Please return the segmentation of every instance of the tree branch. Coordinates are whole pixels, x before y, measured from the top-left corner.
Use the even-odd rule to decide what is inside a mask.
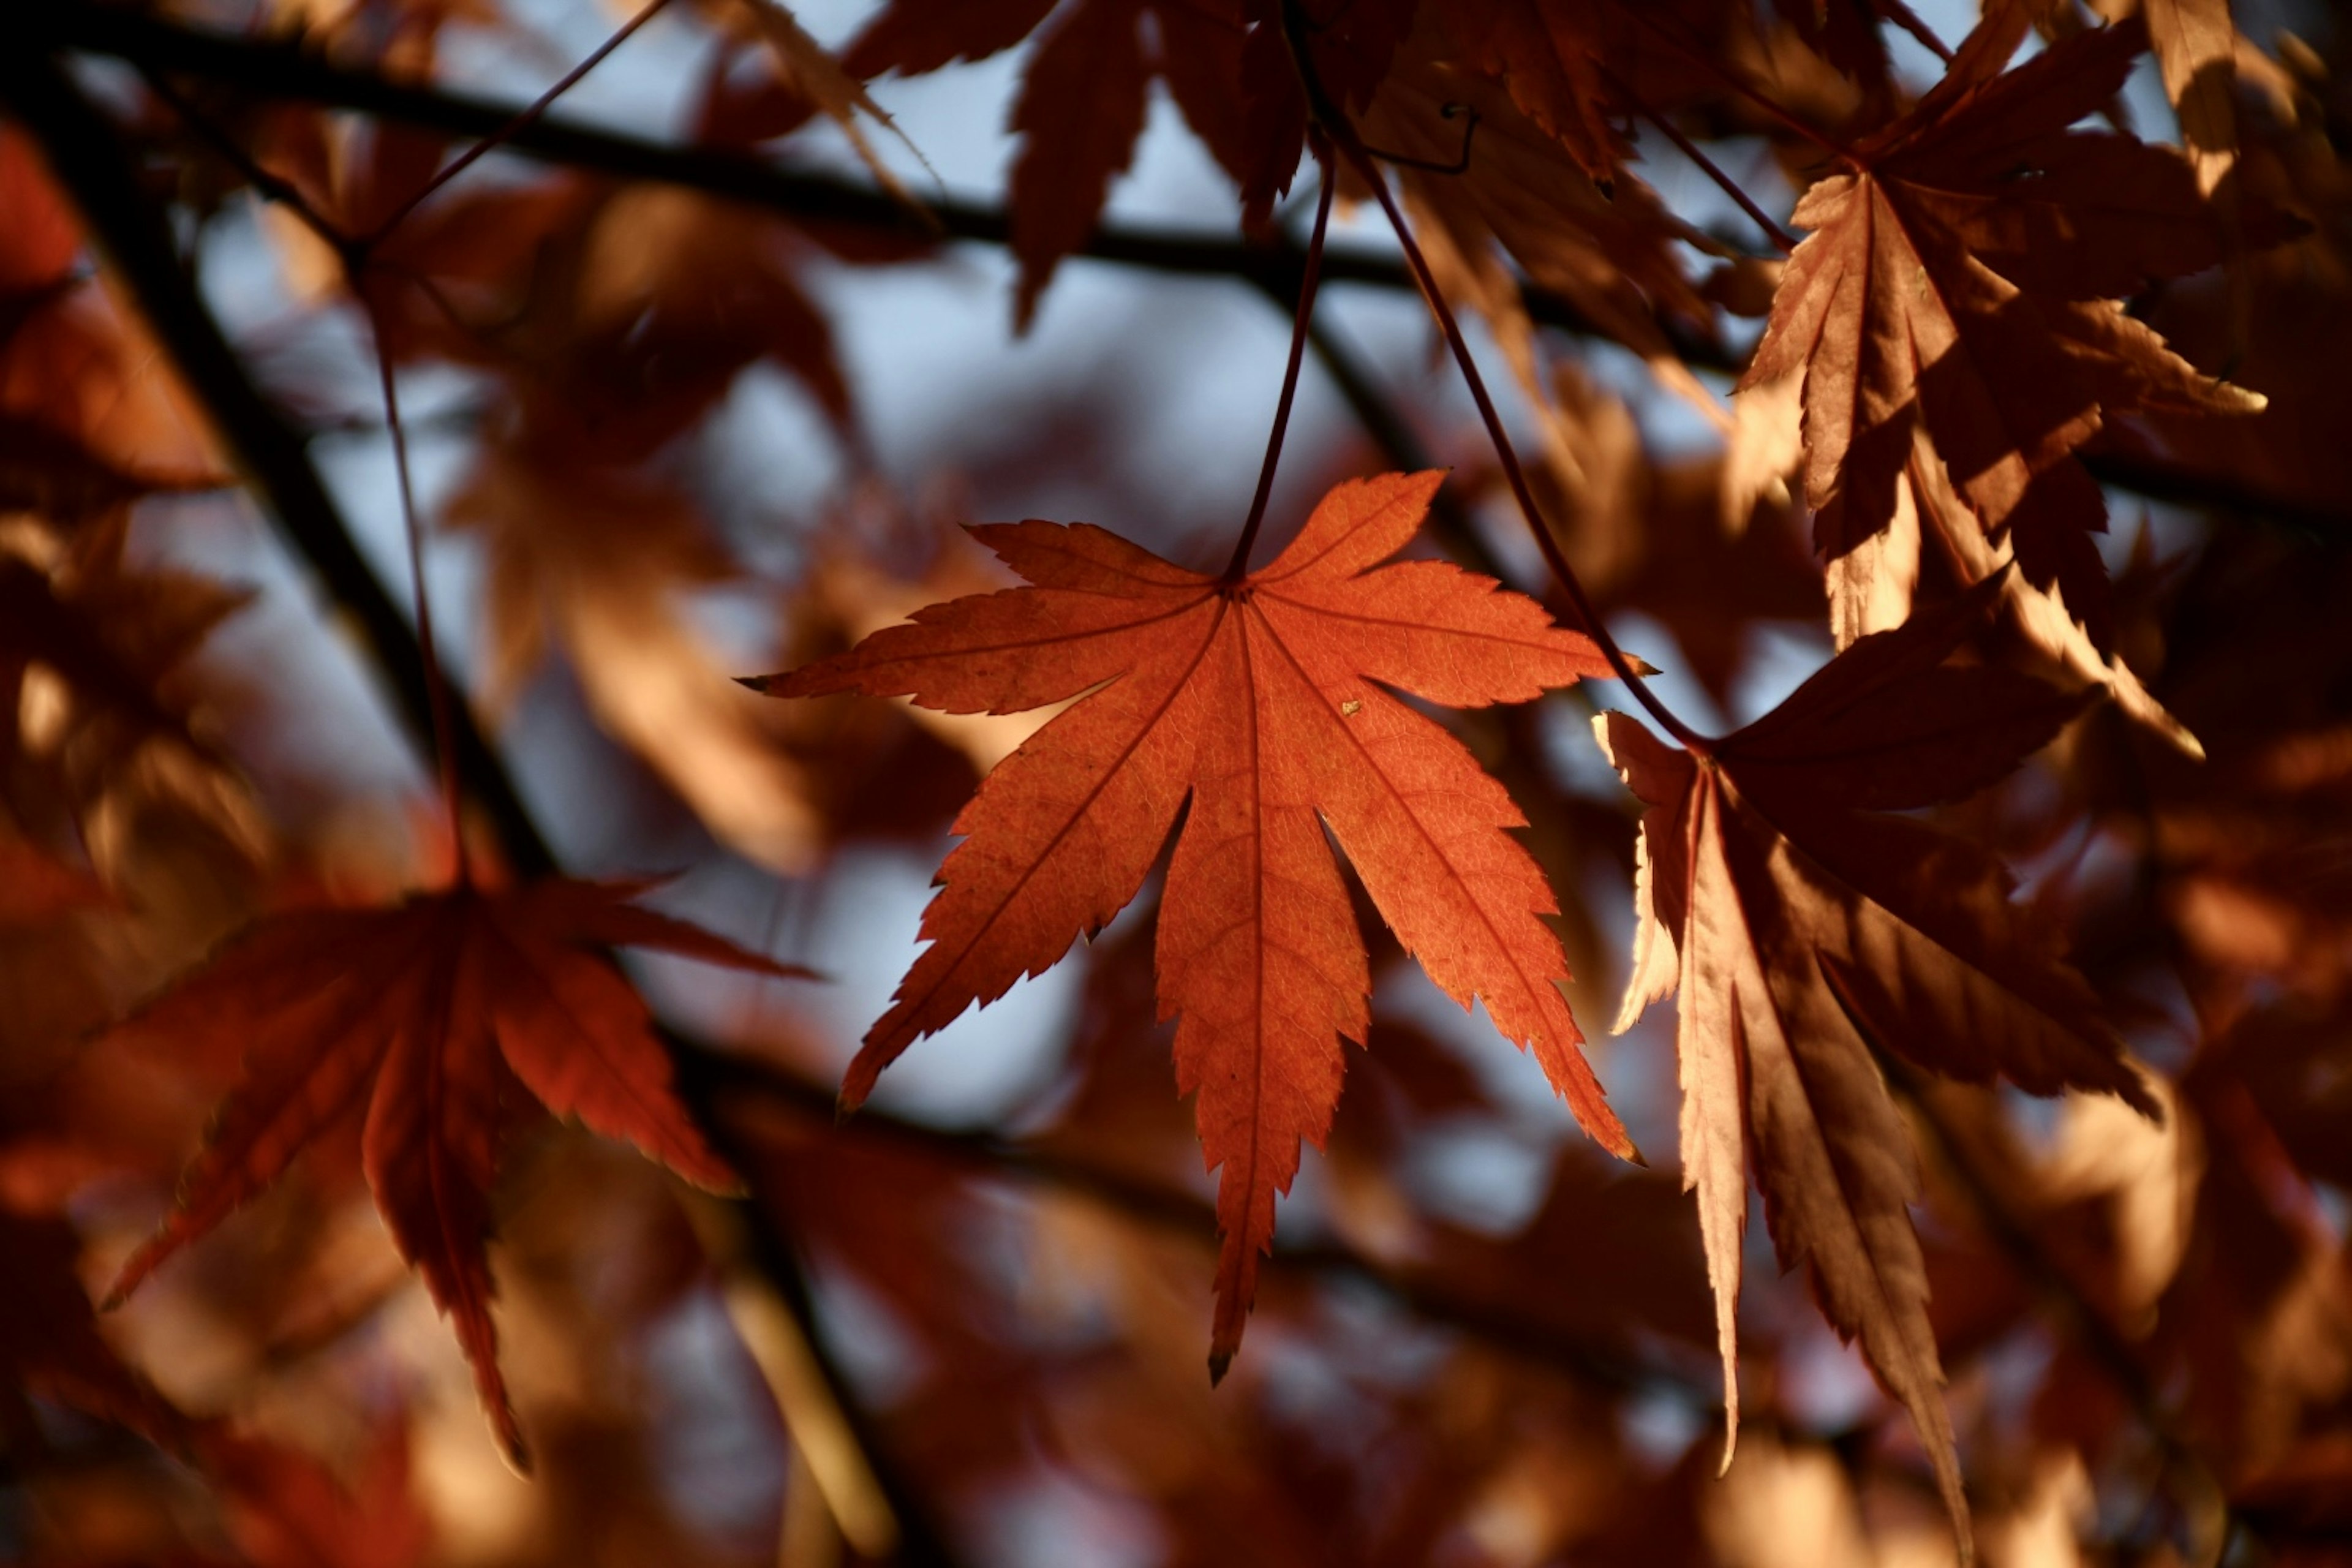
[[[793,172],[731,150],[674,145],[581,126],[552,115],[516,128],[516,109],[467,94],[395,83],[375,73],[340,67],[283,42],[241,38],[68,0],[27,18],[56,47],[119,58],[145,69],[188,74],[268,97],[361,112],[457,136],[478,139],[512,128],[504,150],[551,163],[623,178],[667,184],[765,207],[798,220],[880,230],[917,241],[940,237],[1003,246],[1010,243],[1010,219],[999,205],[945,196],[918,204],[827,175]],[[1303,275],[1303,258],[1290,247],[1251,244],[1171,230],[1117,226],[1099,229],[1076,254],[1159,272],[1244,279],[1294,300]],[[1323,258],[1323,279],[1408,291],[1414,286],[1400,264],[1383,252],[1362,247],[1333,246]],[[1580,333],[1596,331],[1589,321],[1555,296],[1531,296],[1528,308],[1537,321]],[[1696,363],[1728,364],[1719,351],[1692,344]]]
[[[264,93],[375,113],[467,136],[492,134],[513,119],[511,110],[333,67],[285,46],[240,40],[85,5],[38,5],[0,25],[0,98],[26,125],[290,543],[356,625],[413,740],[429,734],[429,697],[414,631],[360,553],[300,439],[253,384],[204,304],[114,126],[78,90],[46,51],[57,45],[118,56],[147,68],[194,73]],[[511,148],[551,162],[704,190],[806,218],[921,235],[922,229],[894,199],[821,176],[788,174],[743,156],[658,144],[541,120],[516,132]],[[1277,1251],[1277,1267],[1369,1283],[1419,1314],[1608,1389],[1663,1391],[1705,1405],[1712,1396],[1541,1324],[1457,1298],[1432,1280],[1339,1247]],[[866,1112],[842,1135],[891,1141],[952,1156],[969,1167],[1088,1193],[1138,1219],[1210,1236],[1214,1211],[1197,1197],[987,1135],[942,1132]],[[1297,298],[1303,260],[1295,251],[1160,232],[1103,229],[1081,253],[1164,272],[1245,279],[1277,300]],[[553,870],[554,858],[496,753],[462,708],[455,730],[466,792],[489,815],[510,861],[526,875]],[[767,1099],[830,1123],[832,1095],[699,1047],[681,1046],[682,1079],[705,1126],[731,1095]],[[2101,458],[2092,471],[2128,489],[2343,528],[2343,515],[2231,490],[2193,474]],[[1002,245],[1009,232],[1001,208],[948,200],[931,208],[950,237]],[[1387,288],[1412,286],[1402,268],[1376,252],[1334,249],[1324,258],[1328,279]],[[804,1275],[773,1226],[763,1226],[763,1266],[795,1312],[806,1313]],[[1350,390],[1343,356],[1319,344],[1360,415],[1380,413],[1367,381]],[[1547,324],[1589,331],[1559,301],[1531,295],[1530,310]],[[2063,1286],[2017,1235],[2000,1235],[2044,1287]],[[879,1469],[913,1535],[923,1517]],[[1383,441],[1402,447],[1411,435],[1391,416]],[[2133,1364],[2101,1356],[2120,1377]],[[1997,1207],[1987,1210],[1996,1232],[2007,1229]],[[2098,1351],[2096,1317],[2084,1321]]]
[[[0,102],[29,130],[116,272],[125,282],[296,552],[310,564],[334,604],[357,624],[375,668],[392,685],[397,712],[418,751],[430,750],[432,707],[423,653],[413,630],[362,557],[300,440],[255,386],[196,292],[161,219],[141,189],[117,130],[39,48],[0,26]],[[793,1313],[903,1531],[898,1562],[947,1568],[958,1560],[933,1525],[929,1508],[905,1486],[871,1442],[871,1428],[810,1312],[804,1270],[777,1226],[753,1226],[755,1261],[788,1311]],[[451,705],[458,769],[467,794],[486,808],[509,865],[525,875],[552,874],[557,862],[499,758],[462,705]],[[699,1126],[717,1127],[708,1074],[697,1074],[692,1057],[681,1063],[680,1089]],[[721,1137],[712,1137],[722,1156],[740,1163]]]
[[[1061,1153],[1039,1142],[933,1128],[867,1108],[840,1119],[835,1090],[767,1060],[741,1054],[715,1052],[680,1041],[730,1111],[777,1110],[808,1122],[823,1135],[922,1154],[979,1175],[1050,1187],[1095,1200],[1129,1219],[1213,1246],[1218,1220],[1213,1202],[1156,1180]],[[1716,1412],[1721,1401],[1714,1385],[1636,1359],[1622,1347],[1579,1337],[1542,1320],[1476,1300],[1451,1289],[1433,1273],[1399,1267],[1338,1242],[1301,1246],[1277,1241],[1269,1263],[1276,1272],[1370,1288],[1426,1322],[1452,1329],[1522,1360],[1554,1368],[1588,1387],[1607,1393],[1659,1394],[1698,1410]]]
[[[0,99],[33,132],[119,276],[123,279],[295,552],[311,566],[327,595],[359,626],[372,662],[385,677],[409,739],[422,750],[430,746],[431,710],[415,631],[357,550],[303,443],[254,384],[202,301],[159,216],[138,186],[120,136],[111,123],[38,50],[11,47],[0,32]],[[1460,1299],[1433,1282],[1389,1267],[1340,1245],[1278,1249],[1276,1267],[1302,1275],[1368,1284],[1423,1317],[1604,1390],[1664,1392],[1681,1402],[1712,1408],[1713,1392],[1636,1365],[1539,1322]],[[948,1155],[965,1167],[1087,1194],[1139,1221],[1203,1237],[1214,1235],[1214,1209],[1193,1195],[987,1135],[943,1132],[869,1111],[852,1120],[843,1135]],[[745,1098],[787,1108],[828,1127],[835,1117],[833,1093],[672,1036],[684,1094],[705,1127],[722,1121],[718,1107]],[[466,794],[487,808],[509,862],[525,875],[552,874],[558,864],[498,756],[461,704],[452,716]],[[805,1272],[773,1225],[761,1225],[759,1263],[796,1316],[807,1317]],[[919,1550],[919,1511],[883,1471],[893,1506],[910,1523],[910,1560],[947,1560]],[[1259,252],[1268,267],[1252,278],[1274,294],[1301,259],[1290,251]],[[843,1388],[843,1405],[856,1423],[860,1406]]]
[[[16,21],[57,47],[123,59],[144,69],[182,72],[268,97],[361,112],[461,137],[486,138],[515,126],[516,108],[466,94],[394,82],[374,73],[334,65],[291,44],[189,27],[81,0],[45,0]],[[513,130],[505,150],[557,165],[684,187],[770,209],[800,221],[877,230],[917,240],[940,237],[1000,246],[1010,243],[1010,219],[997,204],[939,197],[916,210],[896,196],[825,175],[793,172],[730,150],[666,144],[546,118]],[[1232,279],[1255,284],[1273,299],[1295,300],[1304,259],[1292,249],[1164,229],[1105,225],[1076,251],[1083,258],[1181,276]],[[2098,481],[2141,495],[2336,531],[2352,529],[2352,513],[2147,459],[2085,450],[2077,455]],[[1321,271],[1325,281],[1409,293],[1416,286],[1396,258],[1364,246],[1328,247]],[[1679,354],[1695,368],[1737,371],[1744,358],[1676,321],[1660,321]],[[1568,300],[1538,289],[1524,289],[1525,307],[1536,323],[1582,335],[1605,335]]]
[[[142,186],[120,133],[47,57],[12,28],[0,32],[0,98],[38,141],[50,169],[80,210],[95,243],[131,293],[284,535],[355,626],[376,670],[389,685],[395,712],[422,755],[431,753],[432,700],[414,629],[357,549],[302,440],[255,385],[204,303],[159,210]],[[460,711],[454,725],[459,772],[474,802],[488,814],[501,844],[517,870],[534,875],[553,868],[553,857],[500,763],[469,715]]]

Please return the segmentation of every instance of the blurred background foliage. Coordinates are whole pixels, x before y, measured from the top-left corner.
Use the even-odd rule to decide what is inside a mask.
[[[1087,519],[1192,565],[1220,561],[1246,505],[1297,284],[1297,196],[1242,237],[1214,94],[1170,74],[1143,94],[1132,153],[1086,150],[1109,195],[1096,232],[1013,106],[1039,45],[917,69],[857,5],[799,7],[898,134],[772,49],[751,5],[667,4],[505,144],[403,216],[433,175],[631,21],[584,0],[30,0],[0,26],[0,1557],[42,1563],[1720,1563],[1759,1568],[1948,1561],[1951,1540],[1908,1426],[1761,1247],[1741,1310],[1748,1435],[1726,1477],[1706,1273],[1675,1174],[1671,1025],[1595,1042],[1595,1065],[1654,1168],[1617,1168],[1579,1139],[1531,1067],[1377,944],[1374,1034],[1285,1212],[1247,1353],[1214,1392],[1201,1366],[1215,1230],[1196,1142],[1150,1012],[1150,890],[1091,946],[913,1051],[859,1118],[835,1125],[829,1088],[900,973],[954,811],[1040,716],[950,718],[866,700],[765,702],[729,680],[840,648],[924,604],[1005,581],[959,522]],[[2210,753],[2192,764],[2105,709],[1950,820],[2007,857],[2166,1089],[2161,1127],[2104,1102],[1906,1083],[1939,1335],[1986,1558],[1998,1564],[2352,1562],[2352,1326],[2345,1248],[2352,1115],[2352,472],[2339,375],[2352,351],[2351,33],[2332,5],[2239,0],[2237,179],[2310,219],[2302,237],[2133,301],[2199,366],[2269,395],[2268,413],[2226,428],[2117,420],[2087,448],[2109,493],[2115,645]],[[748,1202],[718,1201],[572,1126],[521,1132],[497,1198],[503,1360],[540,1458],[529,1482],[500,1466],[461,1361],[358,1182],[355,1129],[103,1318],[91,1299],[157,1220],[236,1066],[98,1033],[259,912],[388,900],[444,874],[377,342],[396,367],[444,661],[485,744],[464,757],[478,854],[519,873],[666,874],[661,906],[831,978],[806,987],[633,960],[676,1040],[687,1097],[749,1179]],[[1792,488],[1794,408],[1723,396],[1756,338],[1780,263],[1692,154],[1785,216],[1817,154],[1705,73],[1658,81],[1611,195],[1496,94],[1475,137],[1533,160],[1506,202],[1423,171],[1407,193],[1502,384],[1564,549],[1684,713],[1727,725],[1760,713],[1829,655],[1822,571]],[[1451,466],[1433,548],[1539,594],[1543,576],[1391,244],[1344,205],[1273,531],[1345,474]],[[1589,744],[1587,692],[1448,720],[1515,796],[1561,901],[1580,1018],[1605,1021],[1624,979],[1635,805]],[[1863,122],[1932,84],[1972,7],[1677,0],[1676,22],[1812,123]],[[352,235],[386,229],[358,293],[294,200]],[[1226,9],[1152,0],[1122,24],[1152,48]],[[2165,85],[2146,61],[2113,115],[2169,140]],[[2050,37],[2092,19],[2062,0],[2036,8]]]

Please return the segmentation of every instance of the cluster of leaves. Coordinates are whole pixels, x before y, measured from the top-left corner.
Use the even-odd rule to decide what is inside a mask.
[[[520,116],[454,87],[467,52],[570,59],[496,0],[75,4],[0,18],[0,1245],[4,1542],[27,1560],[315,1563],[1019,1558],[1045,1532],[1170,1561],[1829,1563],[1979,1548],[1996,1561],[2330,1561],[2352,1490],[2352,482],[2326,378],[2352,310],[2352,32],[2315,5],[2257,42],[2214,0],[1989,0],[1949,41],[1900,0],[887,0],[830,51],[776,0],[649,5]],[[1013,332],[1052,334],[1055,280],[1076,255],[1255,279],[1297,312],[1288,371],[1247,521],[1171,509],[1131,410],[1078,381],[1026,408],[992,396],[912,473],[893,468],[834,323],[858,289],[960,275],[954,236],[1005,245]],[[1287,458],[1334,482],[1300,521],[1272,497],[1337,195],[1404,254],[1349,250],[1351,282],[1422,289],[1448,370],[1375,369],[1314,336],[1365,428]],[[814,910],[871,944],[856,870],[952,836],[910,970],[855,1053],[807,996],[712,977],[820,978],[711,931]],[[1051,1064],[984,1125],[858,1109],[910,1047],[1066,961],[1084,971]],[[887,136],[893,83],[1019,51],[1003,210],[924,200]],[[1160,91],[1236,197],[1231,246],[1102,226]],[[782,386],[845,479],[804,517],[730,487],[746,409]],[[691,43],[678,147],[562,122],[573,82]],[[445,672],[425,571],[467,542],[479,626]],[[1783,700],[1719,737],[1693,710],[1745,709],[1791,642],[1817,666]],[[414,577],[386,587],[353,546],[362,516],[396,519]],[[322,485],[339,442],[387,437],[376,498]],[[1109,524],[1023,521],[950,528],[1052,487]],[[1775,1255],[1811,1289],[1746,1285],[1751,1184]],[[700,961],[646,976],[691,1029],[659,1027],[615,947]],[[1501,418],[1458,322],[1468,317],[1519,395]],[[1826,1335],[1853,1342],[1885,1398],[1837,1384]],[[1615,1046],[1579,1028],[1622,974]],[[341,614],[285,587],[289,550]]]

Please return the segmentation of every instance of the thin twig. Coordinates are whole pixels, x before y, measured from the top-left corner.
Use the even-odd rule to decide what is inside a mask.
[[[1319,166],[1319,189],[1317,207],[1296,304],[1287,359],[1259,477],[1246,520],[1223,577],[1225,584],[1238,584],[1247,572],[1250,554],[1268,506],[1309,335],[1314,303],[1336,183],[1335,171],[1328,143],[1318,135],[1314,151]]]
[[[1784,128],[1851,166],[1858,162],[1853,151],[1825,132],[1805,122],[1784,106],[1740,79],[1706,52],[1684,39],[1650,12],[1649,0],[1615,0],[1616,8],[1685,58]]]
[[[1475,404],[1507,483],[1539,550],[1581,624],[1622,681],[1629,687],[1638,702],[1667,731],[1694,752],[1706,752],[1708,742],[1667,709],[1648,688],[1633,661],[1620,648],[1586,593],[1546,521],[1459,325],[1386,182],[1358,144],[1344,121],[1328,127],[1341,153],[1370,188],[1389,220]]]
[[[835,1118],[833,1090],[770,1059],[712,1050],[672,1036],[672,1047],[719,1099],[740,1116],[769,1107],[807,1122],[813,1135],[919,1153],[978,1176],[1023,1182],[1082,1195],[1118,1212],[1123,1218],[1213,1245],[1218,1224],[1213,1203],[1178,1185],[1064,1152],[1035,1142],[1016,1142],[992,1133],[940,1130],[866,1107],[846,1121]],[[1453,1330],[1501,1352],[1562,1371],[1586,1385],[1607,1393],[1656,1395],[1701,1411],[1719,1410],[1719,1390],[1711,1377],[1686,1374],[1664,1363],[1643,1359],[1605,1338],[1587,1338],[1528,1314],[1469,1297],[1452,1288],[1441,1271],[1388,1263],[1339,1240],[1299,1245],[1278,1239],[1268,1259],[1275,1271],[1371,1288],[1430,1324]]]
[[[118,131],[36,45],[0,27],[0,100],[32,133],[103,249],[295,549],[318,574],[338,606],[361,626],[375,667],[392,684],[412,738],[422,750],[433,734],[432,694],[416,636],[353,544],[349,530],[293,431],[257,391],[203,302],[134,174]],[[555,859],[499,760],[463,710],[453,707],[448,716],[458,768],[469,794],[485,804],[508,865],[525,877],[555,874]],[[899,1562],[950,1567],[957,1559],[922,1506],[876,1447],[867,1453],[904,1530]],[[761,1268],[787,1306],[805,1318],[807,1291],[800,1264],[771,1223],[757,1226]],[[679,1088],[698,1126],[716,1128],[716,1103],[688,1056],[680,1060]],[[811,1343],[845,1407],[857,1414],[845,1377],[812,1323]],[[721,1158],[740,1158],[714,1135]],[[861,1418],[856,1426],[862,1441],[872,1435]]]
[[[543,117],[549,109],[620,46],[670,4],[672,0],[651,0],[613,35],[531,103],[494,132],[483,137],[436,173],[428,182],[365,237],[364,246],[374,248],[427,200],[486,154],[507,144]]]
[[[151,89],[192,130],[265,199],[283,206],[339,255],[349,252],[351,238],[321,214],[296,184],[268,169],[197,108],[158,70],[142,67],[142,75]]]
[[[1666,136],[1676,148],[1738,205],[1762,231],[1769,242],[1785,255],[1796,249],[1797,240],[1757,204],[1751,196],[1685,133],[1620,82],[1619,86],[1643,118]]]
[[[470,883],[450,685],[439,659],[425,574],[422,522],[415,504],[404,426],[401,416],[392,360],[381,322],[371,306],[368,310],[393,455],[406,543],[415,627],[415,641],[429,700],[433,745],[441,798],[453,855],[453,885],[463,887]],[[366,300],[360,278],[350,279],[354,293]]]
[[[469,881],[469,860],[465,831],[451,690],[440,662],[424,561],[424,527],[415,501],[407,446],[387,336],[365,277],[376,239],[354,240],[310,204],[299,188],[272,173],[153,71],[148,80],[182,119],[266,197],[285,206],[336,254],[341,263],[345,283],[367,318],[394,459],[411,578],[412,610],[427,702],[431,748],[452,852],[454,879],[460,886]]]
[[[462,136],[488,137],[515,122],[515,109],[460,93],[396,83],[369,71],[337,67],[286,43],[183,26],[114,6],[61,3],[22,7],[11,19],[62,47],[120,58],[136,66],[190,73],[272,98],[317,103]],[[844,226],[916,239],[940,237],[1001,246],[1010,242],[1008,215],[993,203],[944,198],[923,204],[927,217],[918,221],[895,196],[830,176],[788,171],[730,150],[668,145],[568,123],[551,116],[514,130],[508,149],[538,161],[619,177],[652,181],[745,202],[803,222]],[[1180,276],[1238,279],[1287,300],[1295,299],[1302,259],[1296,250],[1180,231],[1114,224],[1099,227],[1073,253],[1078,257]],[[2137,454],[2084,449],[2075,454],[2096,480],[2147,497],[2332,532],[2352,527],[2352,512],[2339,505],[2264,491]],[[1322,263],[1324,283],[1411,290],[1417,287],[1410,271],[1386,254],[1356,246],[1330,246]],[[1737,372],[1742,361],[1717,340],[1667,314],[1657,323],[1679,356],[1695,368]],[[1568,300],[1538,288],[1523,288],[1524,303],[1534,323],[1580,335],[1607,335]]]

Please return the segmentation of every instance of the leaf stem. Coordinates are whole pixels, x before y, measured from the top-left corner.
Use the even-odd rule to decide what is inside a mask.
[[[1649,12],[1647,0],[1620,0],[1617,8],[1685,58],[1779,124],[1849,165],[1860,163],[1853,151],[1830,135],[1805,122],[1784,106],[1740,79],[1708,54],[1681,37]]]
[[[452,697],[446,671],[440,666],[425,570],[422,527],[415,500],[404,426],[400,410],[392,361],[380,321],[354,275],[351,281],[367,311],[374,345],[392,447],[406,542],[417,641],[430,706],[432,736],[439,788],[454,857],[453,887],[470,883],[470,868],[464,829]]]
[[[333,251],[343,268],[344,281],[368,321],[393,451],[407,549],[416,640],[423,668],[437,784],[452,846],[454,884],[462,886],[470,880],[469,858],[464,835],[457,734],[446,673],[440,666],[425,572],[422,530],[414,495],[405,433],[383,324],[365,279],[373,251],[392,225],[388,224],[365,239],[354,239],[311,204],[299,187],[270,171],[168,84],[157,71],[144,72],[151,88],[172,107],[180,118],[268,199],[284,206]]]
[[[1296,305],[1288,356],[1261,471],[1247,517],[1222,579],[1227,585],[1238,584],[1247,574],[1249,557],[1267,509],[1303,363],[1336,184],[1334,165],[1328,141],[1318,133],[1314,139],[1314,152],[1320,170],[1318,203]]]
[[[375,248],[423,204],[483,156],[503,145],[543,117],[550,108],[614,51],[669,5],[671,0],[651,0],[606,40],[527,107],[450,162],[360,242],[364,248]]]
[[[421,205],[483,156],[539,120],[555,101],[671,2],[653,0],[530,105],[453,160],[366,236],[354,237],[313,205],[297,185],[268,170],[177,91],[152,67],[142,70],[151,88],[268,199],[285,206],[338,256],[349,288],[369,321],[394,457],[407,550],[416,638],[426,691],[437,783],[452,847],[454,885],[465,885],[472,879],[462,813],[463,796],[452,693],[439,658],[424,563],[423,529],[415,499],[404,425],[400,411],[394,373],[380,311],[367,286],[366,275],[384,240]],[[427,279],[416,279],[446,311],[447,304]]]
[[[1629,86],[1612,76],[1612,79],[1643,117],[1667,137],[1683,155],[1703,172],[1747,214],[1774,247],[1786,256],[1796,248],[1797,241],[1703,150],[1666,118],[1641,99]]]
[[[1710,743],[1672,712],[1647,688],[1634,666],[1612,637],[1546,522],[1454,314],[1437,285],[1426,259],[1389,186],[1344,121],[1328,126],[1342,154],[1370,188],[1398,237],[1405,259],[1448,344],[1482,420],[1510,489],[1534,540],[1588,634],[1640,704],[1679,742],[1696,752],[1707,752]]]
[[[1878,0],[1878,8],[1882,15],[1903,28],[1948,66],[1955,58],[1954,52],[1904,0]]]
[[[140,71],[149,89],[266,200],[284,207],[341,260],[349,273],[358,263],[353,240],[317,209],[297,184],[268,169],[178,91],[158,68],[142,65]]]

